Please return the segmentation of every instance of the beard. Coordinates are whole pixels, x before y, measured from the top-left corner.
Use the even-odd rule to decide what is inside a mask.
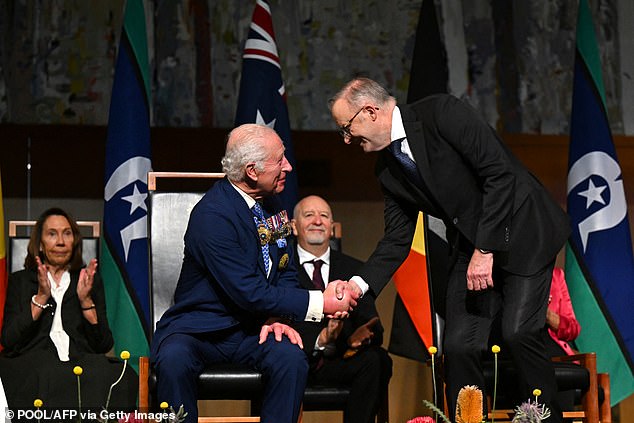
[[[309,232],[305,237],[306,242],[310,245],[321,245],[325,242],[327,241],[327,236],[325,232]]]

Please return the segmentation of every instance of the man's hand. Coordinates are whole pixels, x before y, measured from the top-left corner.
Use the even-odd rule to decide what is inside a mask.
[[[494,285],[492,276],[493,262],[493,253],[482,253],[479,249],[475,249],[468,266],[467,273],[467,289],[470,290],[477,291],[484,290]]]
[[[364,345],[370,344],[371,340],[374,335],[373,328],[379,321],[379,317],[375,316],[366,323],[358,327],[355,331],[348,339],[348,345],[353,348],[358,348]]]
[[[324,305],[323,313],[332,318],[343,318],[347,317],[349,312],[357,305],[356,300],[359,296],[353,291],[349,289],[349,285],[347,281],[336,280],[329,283],[323,293]]]
[[[275,340],[280,343],[283,335],[286,335],[292,344],[298,345],[303,350],[303,343],[301,337],[297,331],[291,327],[282,323],[276,322],[269,325],[267,324],[263,325],[260,332],[259,340],[259,344],[263,344],[267,338],[270,333],[274,333]]]
[[[322,329],[319,336],[318,343],[319,347],[323,347],[328,344],[334,343],[337,339],[343,328],[343,321],[339,319],[330,319],[326,327]]]
[[[337,297],[338,299],[342,299],[344,294],[343,290],[345,288],[353,292],[357,296],[354,296],[355,300],[362,296],[362,291],[356,283],[356,282],[350,280],[348,281],[336,280],[329,283],[337,283],[336,289]]]

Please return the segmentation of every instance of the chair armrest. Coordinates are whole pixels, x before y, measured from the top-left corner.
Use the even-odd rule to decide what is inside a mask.
[[[144,412],[147,412],[149,409],[149,388],[148,384],[149,376],[149,370],[150,362],[149,357],[145,356],[141,356],[139,359],[139,394],[138,398],[139,404],[139,409]]]
[[[552,361],[557,362],[577,362],[584,367],[590,371],[594,371],[596,375],[596,353],[592,352],[588,352],[586,353],[577,353],[577,354],[552,357]]]
[[[596,366],[596,353],[591,352],[564,356],[554,357],[552,360],[556,362],[579,362],[579,364],[587,369],[589,374],[589,386],[587,392],[582,394],[582,406],[586,414],[586,419],[590,422],[599,421],[599,413],[598,380]]]
[[[604,395],[603,401],[600,406],[600,421],[603,423],[612,423],[611,414],[611,405],[610,382],[609,373],[598,373],[598,384],[602,387]]]

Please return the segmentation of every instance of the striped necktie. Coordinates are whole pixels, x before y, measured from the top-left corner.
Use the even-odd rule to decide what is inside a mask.
[[[257,201],[251,209],[254,215],[254,220],[257,227],[263,225],[268,228],[268,226],[264,216],[263,210],[260,204]],[[266,275],[268,276],[269,270],[269,246],[266,242],[265,244],[261,246]]]

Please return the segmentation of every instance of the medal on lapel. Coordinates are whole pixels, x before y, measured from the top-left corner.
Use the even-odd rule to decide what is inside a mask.
[[[288,265],[289,260],[289,256],[288,253],[284,253],[280,259],[278,266],[278,269],[281,270],[285,269]]]
[[[287,212],[286,210],[283,210],[278,213],[268,218],[267,222],[272,229],[270,240],[275,240],[279,248],[284,248],[287,244],[285,238],[291,234],[291,227]]]
[[[257,227],[258,237],[260,240],[261,247],[271,242],[272,235],[271,232],[264,223],[260,223]]]

